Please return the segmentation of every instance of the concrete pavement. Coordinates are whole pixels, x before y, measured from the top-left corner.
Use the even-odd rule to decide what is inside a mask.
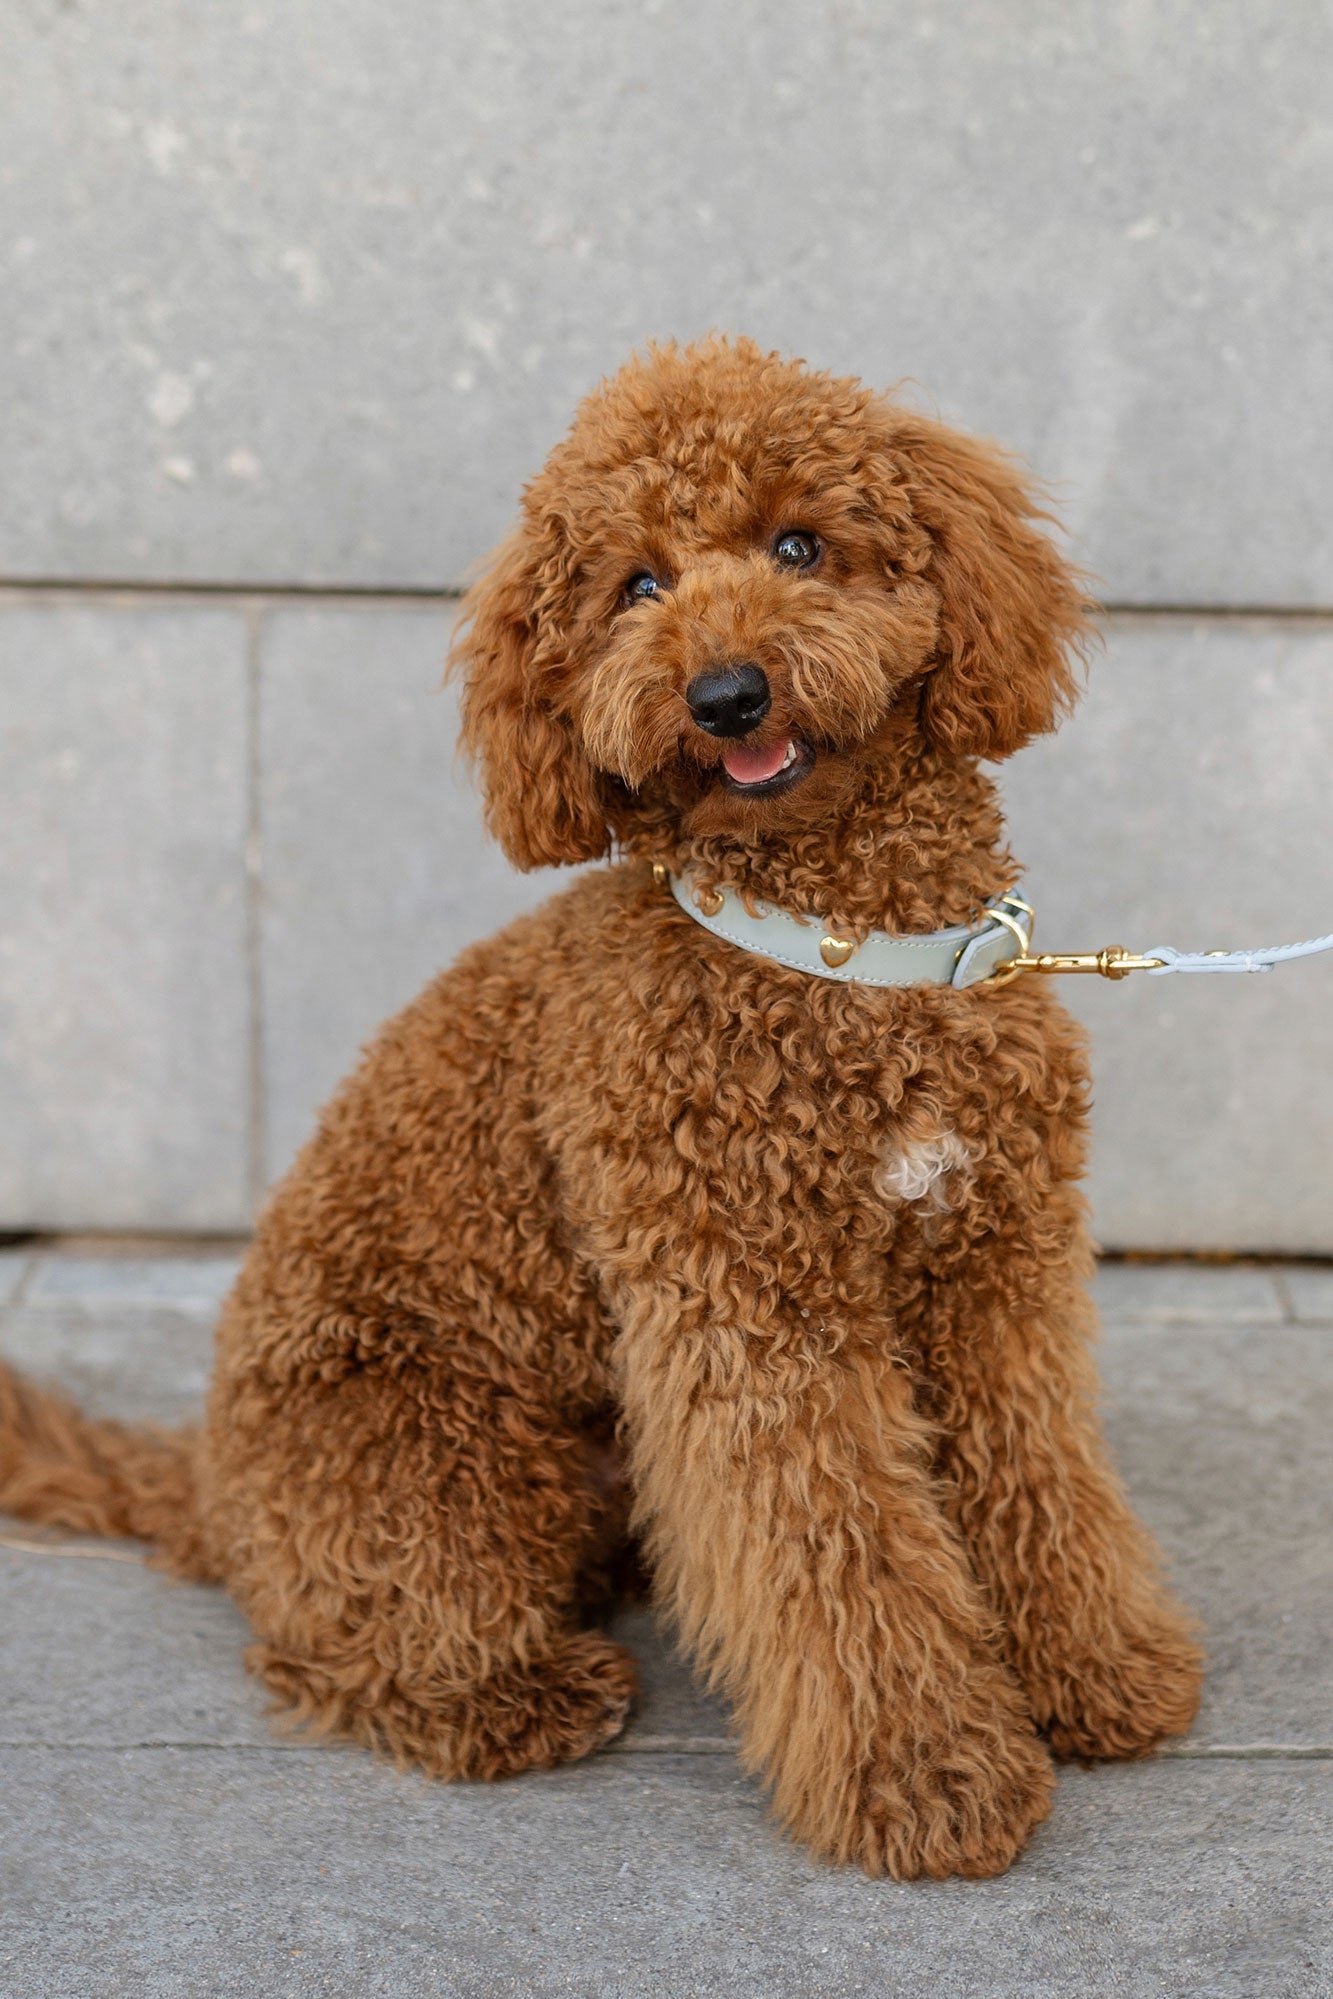
[[[1208,1624],[1211,1665],[1206,1702],[1191,1740],[1146,1766],[1064,1772],[1054,1816],[1002,1881],[901,1887],[822,1867],[781,1841],[729,1750],[724,1713],[702,1696],[643,1610],[619,1620],[644,1665],[645,1696],[624,1739],[588,1764],[495,1787],[433,1787],[354,1752],[274,1738],[239,1660],[245,1625],[220,1592],[165,1582],[127,1547],[64,1541],[65,1554],[0,1544],[0,1999],[180,1995],[645,1995],[930,1994],[932,1999],[1163,1998],[1318,1999],[1333,1990],[1333,1703],[1330,1699],[1330,1434],[1333,1430],[1333,1273],[1318,1266],[1108,1265],[1100,1274],[1110,1428],[1124,1475],[1164,1544],[1178,1586]],[[213,1316],[234,1256],[95,1246],[0,1252],[0,1350],[108,1412],[176,1417],[198,1404]],[[50,1544],[62,1538],[3,1522],[9,1541]]]

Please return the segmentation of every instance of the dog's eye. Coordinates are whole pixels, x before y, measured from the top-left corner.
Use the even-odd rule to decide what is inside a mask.
[[[780,566],[797,569],[808,568],[813,564],[819,554],[819,546],[814,536],[803,532],[789,530],[783,532],[776,541],[773,548],[774,558]]]
[[[662,582],[650,571],[640,571],[630,577],[624,587],[624,596],[626,603],[632,605],[659,594],[663,587]]]

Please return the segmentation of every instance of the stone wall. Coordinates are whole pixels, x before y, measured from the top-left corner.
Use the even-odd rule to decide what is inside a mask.
[[[457,585],[495,537],[578,394],[643,338],[726,326],[903,391],[1024,451],[1046,479],[1113,612],[1081,715],[1006,776],[1047,945],[1271,943],[1333,927],[1333,458],[1328,450],[1333,292],[1333,16],[1306,0],[945,5],[819,0],[799,11],[737,4],[373,7],[365,0],[226,5],[27,0],[0,20],[0,1067],[0,1227],[240,1228],[367,1032],[460,945],[548,890],[511,874],[481,839],[438,677]],[[1333,966],[1315,961],[1258,981],[1145,981],[1067,991],[1094,1031],[1098,1088],[1095,1216],[1109,1244],[1333,1251]]]

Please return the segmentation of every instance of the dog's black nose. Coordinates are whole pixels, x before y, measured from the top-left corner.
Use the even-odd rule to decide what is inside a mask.
[[[717,737],[730,738],[743,736],[758,725],[769,711],[771,698],[768,681],[763,671],[754,664],[746,664],[711,669],[696,676],[687,687],[685,697],[693,719],[700,728]]]

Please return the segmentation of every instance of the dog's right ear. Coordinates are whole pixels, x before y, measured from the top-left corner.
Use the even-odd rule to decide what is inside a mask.
[[[522,528],[498,549],[487,570],[468,593],[450,652],[449,672],[462,675],[462,744],[480,768],[487,826],[519,869],[596,859],[607,853],[610,837],[598,794],[598,783],[562,702],[569,648],[566,632],[569,582],[555,549],[545,556]]]

